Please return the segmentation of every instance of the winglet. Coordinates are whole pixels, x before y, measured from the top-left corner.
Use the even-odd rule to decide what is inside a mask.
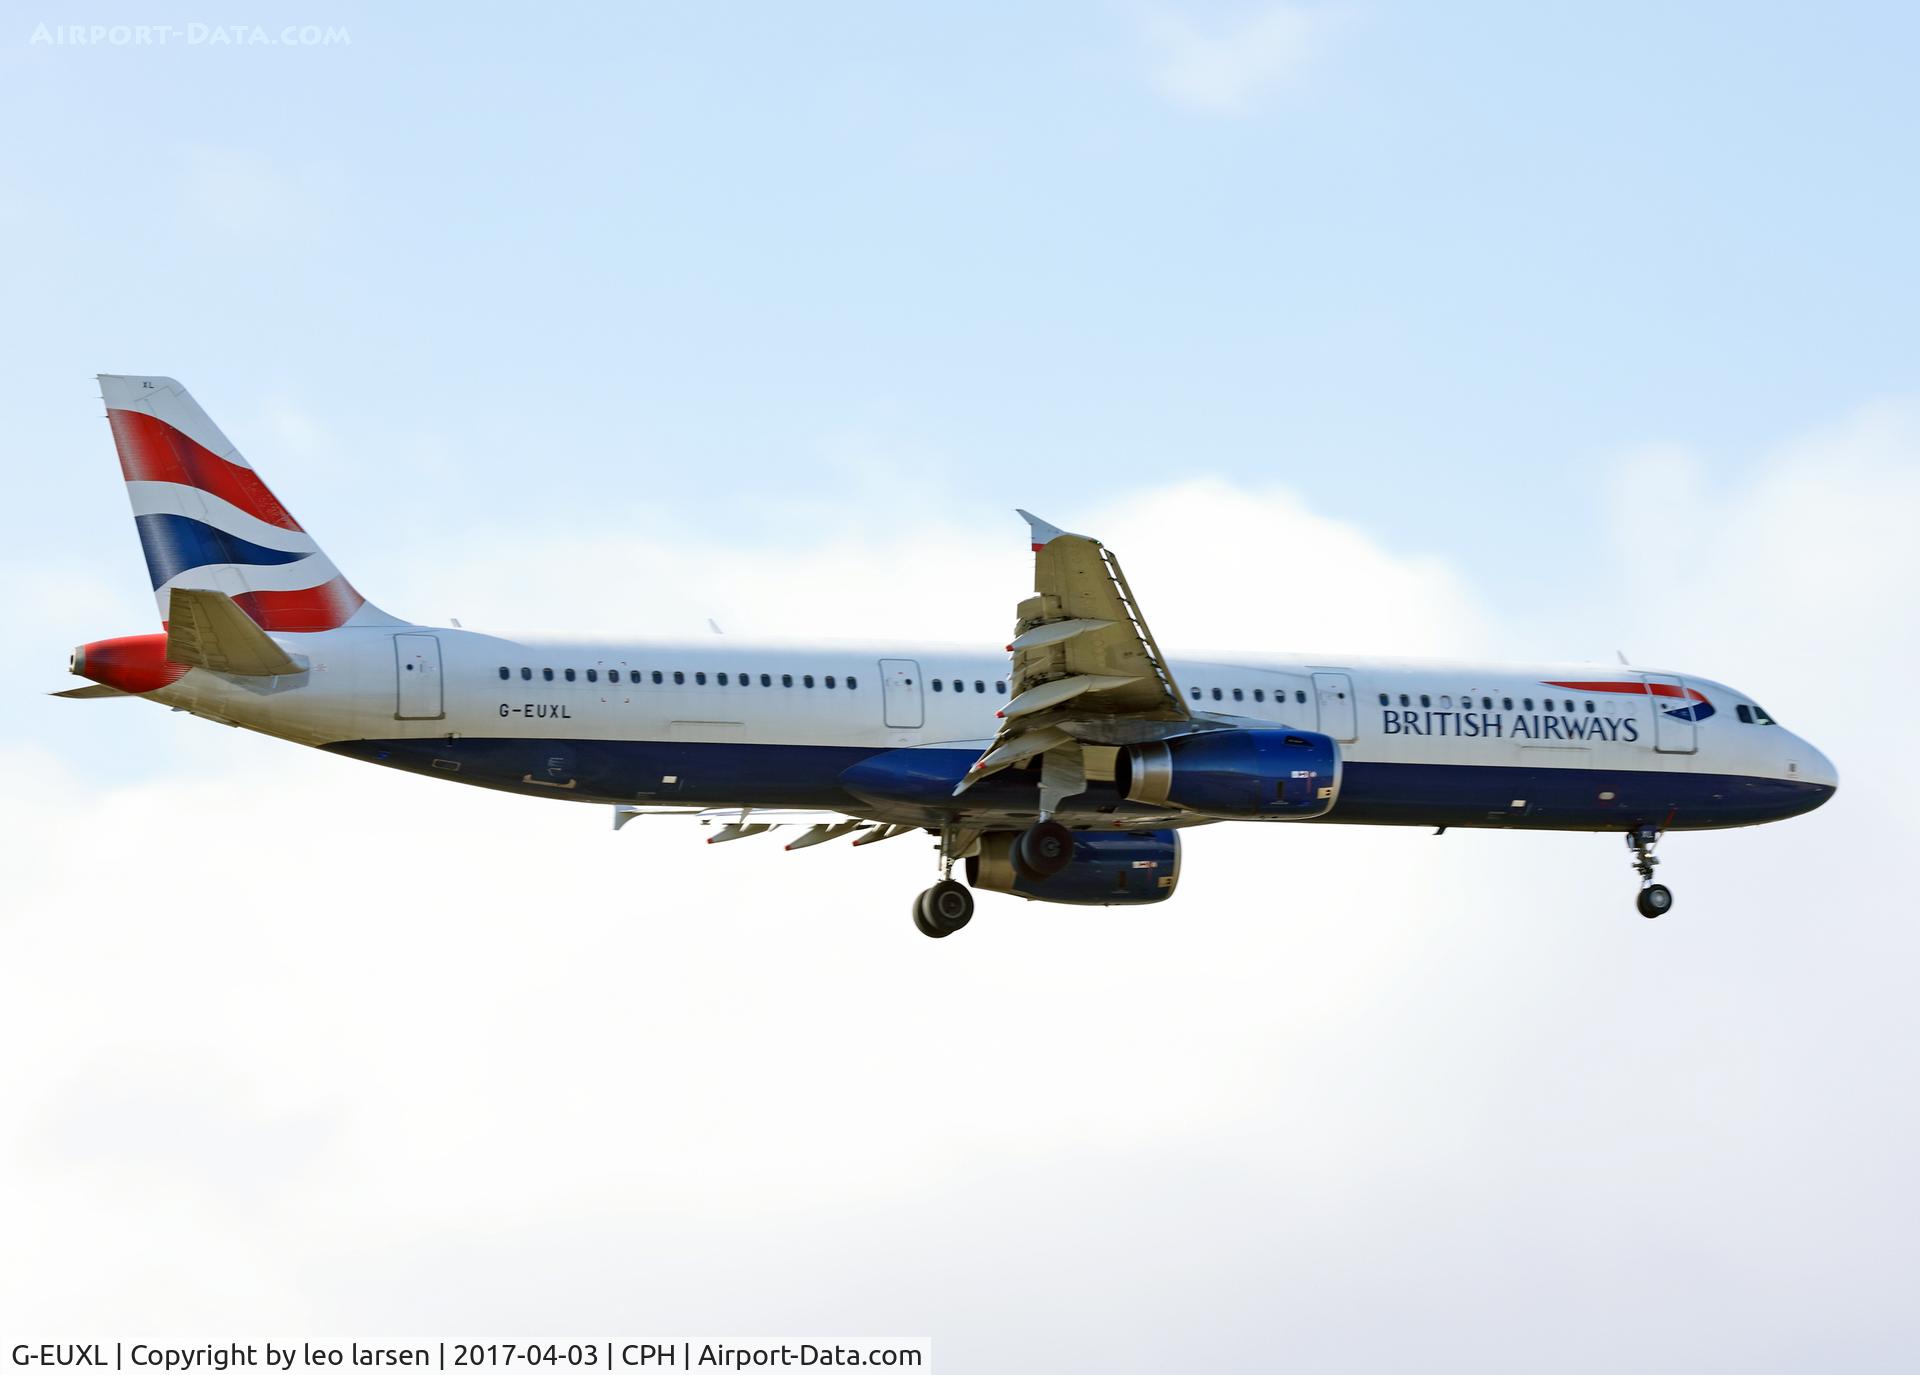
[[[1068,533],[1025,510],[1016,508],[1018,514],[1024,518],[1030,527],[1031,548],[1037,551],[1052,540]]]

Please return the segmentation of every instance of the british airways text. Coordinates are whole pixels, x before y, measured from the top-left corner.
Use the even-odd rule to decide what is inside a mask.
[[[1382,734],[1549,740],[1594,740],[1631,743],[1641,738],[1637,720],[1603,715],[1506,714],[1487,712],[1433,710],[1382,709]]]

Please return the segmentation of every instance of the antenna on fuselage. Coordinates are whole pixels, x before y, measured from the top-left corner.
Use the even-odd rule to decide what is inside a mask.
[[[1623,651],[1616,649],[1616,656],[1621,665],[1629,665],[1630,661]]]

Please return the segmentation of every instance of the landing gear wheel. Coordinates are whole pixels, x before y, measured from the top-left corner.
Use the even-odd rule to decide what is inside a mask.
[[[913,923],[920,933],[930,938],[937,939],[943,938],[950,933],[943,929],[930,925],[925,912],[927,893],[923,891],[915,897],[912,910]]]
[[[1018,862],[1040,880],[1061,872],[1071,863],[1073,852],[1073,836],[1069,829],[1056,821],[1040,821],[1020,834],[1015,850]]]
[[[1671,908],[1673,900],[1670,890],[1664,884],[1652,883],[1641,889],[1636,901],[1637,908],[1642,916],[1651,919],[1661,916]]]
[[[941,881],[919,895],[914,906],[915,925],[923,934],[936,939],[945,937],[965,927],[973,916],[974,902],[970,889],[950,879]]]

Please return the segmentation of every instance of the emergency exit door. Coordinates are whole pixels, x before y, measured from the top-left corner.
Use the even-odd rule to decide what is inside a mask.
[[[924,722],[921,675],[916,661],[901,659],[881,659],[879,663],[882,684],[884,721],[887,726],[897,728],[920,728]]]
[[[403,634],[393,636],[396,656],[397,700],[396,719],[441,719],[445,716],[439,642],[435,636],[423,634]]]
[[[1689,754],[1697,751],[1696,729],[1694,711],[1683,680],[1678,677],[1648,674],[1644,676],[1654,720],[1654,744],[1656,752]]]
[[[1318,726],[1320,732],[1338,741],[1354,741],[1357,733],[1357,709],[1350,677],[1345,673],[1315,672],[1312,676],[1317,698]]]

